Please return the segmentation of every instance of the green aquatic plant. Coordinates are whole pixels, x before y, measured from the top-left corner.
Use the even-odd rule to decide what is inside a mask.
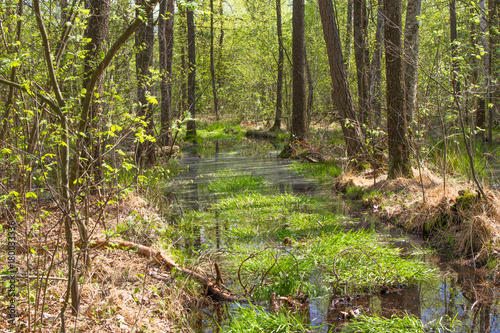
[[[385,318],[377,316],[367,316],[363,315],[356,318],[343,329],[342,332],[351,333],[414,333],[437,332],[456,332],[455,328],[460,323],[455,319],[451,319],[443,316],[439,321],[435,321],[425,324],[415,316],[406,313],[401,315],[403,316],[394,315],[390,318]]]
[[[300,174],[307,177],[311,177],[321,183],[326,183],[330,182],[341,174],[342,170],[333,162],[308,163],[296,162],[291,165],[291,169],[296,171]]]
[[[232,314],[229,323],[222,328],[224,332],[233,333],[259,333],[263,332],[284,333],[306,333],[320,328],[318,327],[311,326],[304,314],[298,313],[292,313],[285,310],[281,309],[276,313],[269,312],[264,308],[260,306],[250,304],[249,308],[241,306],[235,309]]]
[[[247,192],[256,191],[263,188],[267,183],[263,176],[257,176],[243,173],[239,173],[233,170],[229,169],[225,169],[218,171],[215,175],[216,178],[210,181],[207,187],[208,191],[212,193],[225,194],[232,194],[240,192]]]

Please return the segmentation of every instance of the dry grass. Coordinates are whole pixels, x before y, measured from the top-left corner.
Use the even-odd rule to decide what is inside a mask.
[[[446,181],[446,194],[444,183],[440,177],[428,170],[422,172],[422,183],[418,170],[414,169],[414,179],[399,178],[392,180],[387,180],[387,174],[379,174],[373,180],[373,172],[366,172],[358,174],[344,174],[337,179],[334,185],[337,190],[343,191],[350,186],[362,187],[367,191],[377,190],[385,194],[382,202],[380,216],[392,221],[410,231],[422,233],[432,241],[445,245],[451,246],[460,257],[474,260],[474,262],[483,263],[492,256],[496,257],[500,244],[500,200],[497,192],[486,188],[484,190],[489,200],[478,200],[473,184],[464,182]],[[469,193],[466,199],[459,194]]]
[[[172,278],[169,271],[155,261],[139,257],[134,252],[127,252],[99,249],[90,251],[91,264],[87,269],[80,267],[80,284],[81,300],[79,314],[75,317],[68,310],[66,316],[67,328],[77,327],[80,332],[190,332],[186,308],[192,306],[192,300],[196,295],[192,288],[185,288],[186,280]],[[8,301],[7,297],[0,299],[0,332],[28,331],[51,332],[60,330],[59,314],[66,289],[67,261],[64,238],[59,227],[59,213],[55,208],[51,208],[54,212],[43,220],[44,225],[37,233],[25,238],[23,231],[33,227],[37,217],[35,210],[30,213],[23,223],[18,225],[18,246],[16,260],[19,273],[31,276],[29,284],[27,278],[18,278],[18,287],[21,292],[17,299],[17,326],[15,330],[7,325],[7,311]],[[93,230],[93,236],[101,236],[105,228],[109,230],[126,220],[139,216],[154,223],[159,222],[160,218],[141,197],[135,194],[130,194],[118,203],[105,207],[105,220],[98,224],[89,219],[89,230]],[[0,253],[0,261],[3,266],[7,264],[7,250],[3,247]],[[45,289],[45,279],[36,277],[37,273],[50,276]],[[76,227],[73,231],[75,243],[79,238]],[[5,244],[5,233],[2,233],[0,241]],[[0,295],[6,295],[6,290],[3,286]],[[50,244],[44,249],[37,244]],[[45,309],[42,314],[42,303]]]

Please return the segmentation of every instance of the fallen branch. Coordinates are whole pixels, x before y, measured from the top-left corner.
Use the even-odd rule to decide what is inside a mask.
[[[232,295],[229,294],[218,289],[216,284],[212,282],[207,278],[202,275],[191,270],[180,266],[168,258],[162,253],[149,247],[131,242],[123,241],[112,241],[104,239],[97,239],[89,242],[89,249],[94,249],[103,248],[115,250],[131,251],[135,252],[139,255],[148,258],[154,258],[162,264],[166,265],[170,270],[175,269],[196,280],[204,286],[205,294],[214,301],[219,302],[231,302],[248,303],[248,300],[241,300]]]

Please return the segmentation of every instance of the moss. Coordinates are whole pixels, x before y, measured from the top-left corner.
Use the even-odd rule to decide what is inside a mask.
[[[463,211],[470,209],[473,205],[477,203],[479,199],[479,197],[478,193],[470,191],[471,190],[465,190],[459,191],[459,195],[456,199],[456,203],[452,206],[452,210],[456,212]]]

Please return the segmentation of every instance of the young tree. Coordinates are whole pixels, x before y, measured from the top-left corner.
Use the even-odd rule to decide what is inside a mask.
[[[352,158],[366,151],[364,135],[357,120],[347,80],[347,76],[344,61],[342,55],[342,51],[339,33],[337,27],[333,5],[331,0],[318,0],[319,8],[323,29],[323,33],[328,55],[332,85],[332,90],[333,101],[339,112],[341,125],[346,146],[347,155]]]
[[[293,100],[291,138],[301,141],[307,139],[307,123],[306,100],[305,64],[305,35],[304,6],[304,0],[293,0],[292,28],[293,26],[292,44],[293,82]]]
[[[413,128],[414,116],[416,104],[418,76],[419,46],[419,33],[421,4],[421,0],[409,0],[408,3],[406,15],[406,23],[404,41],[404,67],[405,89],[407,121],[410,128]]]
[[[195,34],[195,28],[194,15],[193,0],[188,0],[187,17],[187,23],[188,61],[188,110],[190,114],[193,119],[196,117],[196,111],[195,107],[196,101],[195,93],[196,85],[196,57]],[[195,120],[189,120],[187,124],[187,131],[186,136],[191,137],[196,136],[196,129]]]
[[[167,145],[171,144],[172,138],[171,126],[172,124],[172,113],[171,109],[172,95],[172,68],[174,37],[174,18],[175,0],[161,0],[160,5],[158,23],[159,57],[159,62],[161,77],[160,85],[161,93],[161,136],[160,141],[163,145]]]
[[[345,63],[346,71],[349,69],[350,65],[351,52],[352,46],[353,24],[353,1],[355,0],[348,0],[347,7],[346,30],[344,44],[344,59]]]
[[[275,131],[281,129],[282,105],[282,98],[283,76],[283,64],[284,60],[283,41],[281,11],[281,0],[276,0],[276,20],[277,26],[278,48],[277,78],[276,85],[276,109],[274,125],[272,126],[271,131]]]
[[[387,97],[387,124],[389,159],[389,163],[388,178],[393,179],[401,176],[410,178],[412,174],[406,115],[402,60],[401,25],[401,0],[384,0],[384,8],[386,17],[385,28],[385,40]]]

